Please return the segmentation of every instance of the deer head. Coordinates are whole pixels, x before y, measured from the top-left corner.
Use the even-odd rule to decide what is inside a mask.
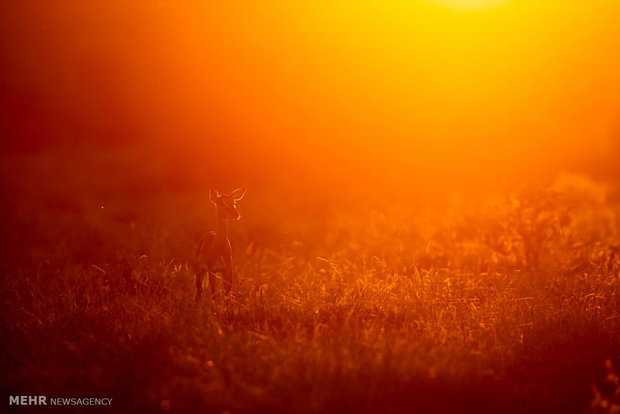
[[[239,188],[228,194],[221,194],[216,190],[210,190],[209,195],[210,199],[216,206],[218,216],[225,219],[236,220],[240,220],[240,215],[236,207],[236,202],[242,199],[246,191],[245,188]]]

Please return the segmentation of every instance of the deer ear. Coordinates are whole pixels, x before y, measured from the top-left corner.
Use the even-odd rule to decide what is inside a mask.
[[[242,187],[241,187],[234,190],[230,193],[230,196],[236,201],[238,201],[242,199],[246,191],[246,189]]]
[[[210,200],[214,203],[216,203],[217,199],[219,196],[219,194],[217,190],[209,190],[209,196]]]

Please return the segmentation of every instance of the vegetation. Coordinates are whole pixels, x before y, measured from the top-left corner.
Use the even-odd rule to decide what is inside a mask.
[[[617,400],[608,380],[620,361],[620,207],[612,192],[584,178],[566,176],[550,187],[482,199],[437,203],[427,209],[414,193],[409,201],[382,204],[377,201],[330,203],[307,194],[286,192],[275,186],[251,189],[239,206],[243,219],[230,225],[237,281],[232,297],[194,303],[193,277],[188,266],[195,241],[215,223],[206,187],[183,185],[153,170],[138,175],[129,160],[85,157],[83,161],[56,156],[3,160],[2,180],[6,197],[1,326],[3,348],[1,362],[3,394],[114,397],[113,410],[123,412],[547,412],[610,412]]]

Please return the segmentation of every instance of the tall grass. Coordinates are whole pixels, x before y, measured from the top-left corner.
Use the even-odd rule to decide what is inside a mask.
[[[87,179],[68,169],[65,179],[41,185],[51,168],[40,160],[21,165],[23,173],[13,176],[3,170],[5,190],[11,197],[4,216],[7,221],[3,266],[1,385],[5,394],[114,397],[114,412],[326,412],[582,412],[599,396],[590,387],[605,377],[605,360],[620,362],[620,208],[601,185],[579,178],[563,178],[553,187],[495,197],[475,202],[457,201],[427,210],[407,205],[325,205],[300,195],[282,194],[275,188],[252,192],[240,203],[243,219],[231,226],[237,282],[232,297],[194,303],[192,277],[188,266],[194,241],[212,224],[213,215],[206,191],[163,189],[156,185],[142,187],[131,180],[97,175]]]

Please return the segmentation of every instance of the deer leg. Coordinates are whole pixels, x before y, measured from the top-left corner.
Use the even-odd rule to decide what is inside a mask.
[[[208,277],[209,275],[209,283],[211,291],[211,299],[215,299],[216,295],[216,285],[215,287],[216,279],[215,275],[213,272],[209,272]]]
[[[203,279],[204,275],[202,272],[199,271],[195,273],[196,293],[196,301],[198,302],[200,299],[202,292]]]
[[[224,272],[225,295],[229,296],[231,291],[233,280],[233,273],[232,266],[228,266]]]

